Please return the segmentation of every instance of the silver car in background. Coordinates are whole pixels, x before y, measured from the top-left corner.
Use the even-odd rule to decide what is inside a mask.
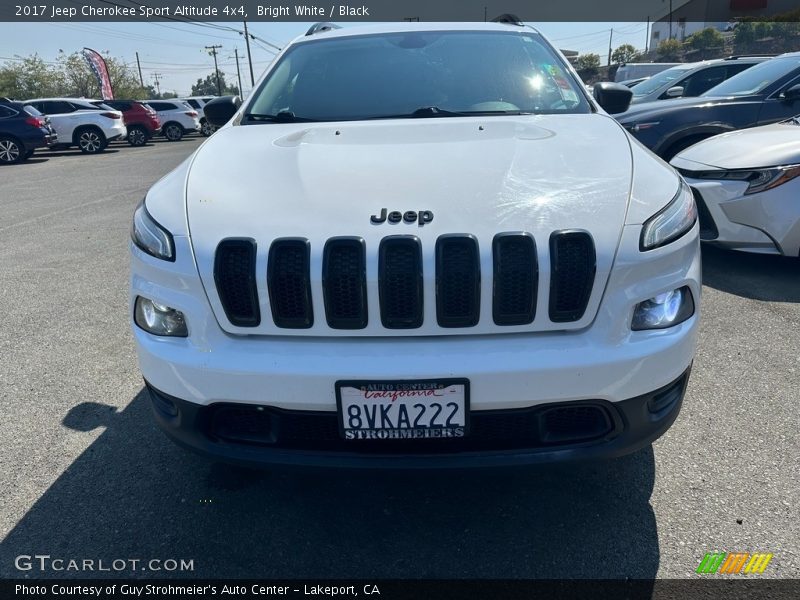
[[[800,116],[789,120],[765,126],[731,132],[704,140],[679,153],[672,159],[671,164],[683,174],[693,191],[698,208],[701,240],[733,249],[766,254],[779,254],[796,257],[800,256]]]

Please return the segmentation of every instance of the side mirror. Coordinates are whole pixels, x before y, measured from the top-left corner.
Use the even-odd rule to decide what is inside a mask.
[[[594,85],[593,92],[593,96],[600,106],[607,112],[611,114],[615,114],[624,112],[629,108],[633,93],[631,89],[621,84],[610,82],[599,82]]]
[[[800,99],[800,84],[797,84],[783,91],[780,96],[781,99],[787,101],[794,101]]]
[[[683,86],[675,86],[668,89],[665,94],[665,98],[675,98],[683,96],[684,90]]]
[[[216,127],[221,127],[227,123],[233,116],[242,104],[240,96],[222,96],[214,99],[209,102],[202,108],[206,119],[210,124]]]

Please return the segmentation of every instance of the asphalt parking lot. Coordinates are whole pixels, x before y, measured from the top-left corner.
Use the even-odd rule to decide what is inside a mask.
[[[131,212],[149,186],[193,151],[202,140],[190,137],[179,143],[156,142],[140,149],[117,144],[100,156],[85,156],[76,151],[38,153],[26,164],[0,168],[0,479],[0,577],[85,576],[93,573],[17,571],[15,556],[40,554],[69,559],[193,559],[195,577],[374,577],[379,578],[522,577],[691,577],[706,551],[774,552],[764,577],[800,578],[800,438],[800,260],[704,250],[703,318],[698,352],[682,413],[673,428],[652,447],[616,461],[501,472],[413,473],[285,473],[255,472],[208,463],[173,446],[153,424],[137,366],[127,315],[128,245]],[[165,576],[166,572],[141,572],[142,576]]]

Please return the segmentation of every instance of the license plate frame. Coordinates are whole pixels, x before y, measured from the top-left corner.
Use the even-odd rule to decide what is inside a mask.
[[[414,440],[447,439],[462,439],[470,434],[470,381],[465,378],[431,378],[427,379],[380,380],[340,380],[335,382],[335,391],[339,432],[343,440],[350,441],[409,442]],[[400,391],[418,389],[433,386],[426,389],[444,389],[458,385],[463,386],[463,425],[457,425],[452,428],[427,426],[419,428],[405,429],[413,433],[408,437],[393,437],[393,434],[386,434],[390,437],[372,437],[368,438],[348,437],[347,431],[398,431],[403,428],[390,429],[381,427],[376,429],[354,428],[345,427],[344,418],[344,406],[342,396],[342,388],[361,388],[378,386],[382,388],[373,391]],[[433,434],[415,434],[416,430],[432,432],[435,430],[442,431],[451,430],[453,434],[437,436]],[[460,435],[456,435],[458,427],[464,430]]]

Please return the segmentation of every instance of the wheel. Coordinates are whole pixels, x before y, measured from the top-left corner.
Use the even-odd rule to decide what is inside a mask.
[[[216,131],[216,127],[210,124],[207,120],[203,119],[201,122],[201,133],[204,137],[208,137]]]
[[[108,143],[104,135],[98,130],[94,128],[87,128],[79,131],[76,135],[76,140],[79,147],[82,152],[88,154],[93,154],[101,152],[107,147]]]
[[[5,164],[13,164],[25,159],[25,152],[21,144],[16,140],[10,137],[2,136],[0,139],[0,163]]]
[[[171,123],[166,125],[164,129],[164,134],[167,140],[172,141],[180,141],[183,136],[183,128],[179,125],[175,123]]]
[[[128,129],[127,140],[130,145],[135,147],[145,145],[148,139],[148,136],[146,131],[143,127],[139,126],[133,126]]]

